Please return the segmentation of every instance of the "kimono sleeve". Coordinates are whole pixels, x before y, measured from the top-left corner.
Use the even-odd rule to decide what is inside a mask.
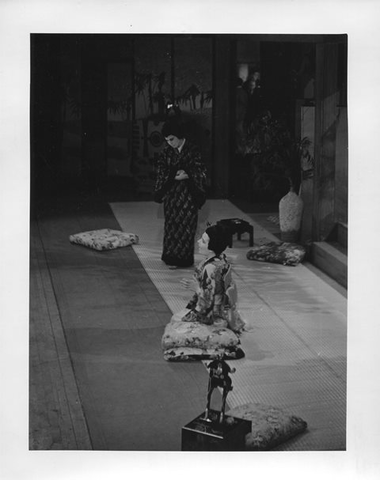
[[[191,311],[186,314],[183,319],[185,321],[196,321],[207,324],[212,323],[212,319],[209,314],[213,311],[215,292],[215,265],[211,264],[207,264],[204,268],[200,276],[198,290],[196,294],[193,298],[193,302],[191,306]]]
[[[200,152],[194,148],[191,152],[192,159],[190,165],[190,166],[187,170],[189,177],[188,183],[190,192],[198,208],[202,207],[206,200],[206,167],[203,162],[201,158]]]
[[[156,164],[156,168],[157,174],[154,192],[154,201],[158,203],[162,203],[163,199],[170,188],[173,184],[175,175],[175,170],[170,168],[168,161],[168,156],[167,151],[164,151],[159,157]]]
[[[215,275],[215,265],[212,263],[206,265],[203,270],[201,277],[198,294],[197,303],[195,310],[202,315],[207,315],[212,311],[214,304],[215,293],[216,288]]]

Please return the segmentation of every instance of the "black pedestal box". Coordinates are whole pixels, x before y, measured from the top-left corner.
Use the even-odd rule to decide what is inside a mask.
[[[205,414],[204,412],[182,428],[182,451],[245,451],[245,437],[251,430],[251,421],[245,420],[229,416],[225,416],[222,423],[219,422],[219,413],[210,409],[209,418],[213,421],[209,422],[204,420]]]

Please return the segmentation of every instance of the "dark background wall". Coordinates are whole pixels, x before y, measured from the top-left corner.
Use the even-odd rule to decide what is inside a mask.
[[[111,190],[119,189],[128,198],[151,198],[155,178],[154,161],[165,143],[159,130],[167,117],[166,104],[176,104],[187,127],[188,136],[199,145],[209,173],[209,196],[242,199],[251,202],[278,201],[288,188],[286,183],[269,184],[261,191],[252,172],[252,165],[245,155],[236,155],[235,119],[236,107],[236,79],[244,69],[261,73],[261,108],[270,110],[274,117],[285,118],[290,129],[298,135],[305,130],[313,139],[312,154],[314,162],[304,186],[307,216],[313,222],[305,222],[306,237],[321,238],[326,236],[336,221],[347,221],[348,154],[347,149],[347,40],[345,36],[289,35],[180,35],[32,34],[31,39],[31,164],[32,200],[62,192],[77,192],[84,189]],[[306,123],[305,107],[313,110]]]
[[[31,152],[34,194],[93,184],[103,185],[112,178],[122,179],[136,193],[151,193],[154,181],[154,160],[164,145],[160,130],[167,117],[165,106],[169,103],[178,104],[190,138],[197,142],[210,172],[212,171],[212,144],[213,42],[210,36],[188,36],[144,35],[137,36],[119,35],[31,35],[31,105],[32,135]]]

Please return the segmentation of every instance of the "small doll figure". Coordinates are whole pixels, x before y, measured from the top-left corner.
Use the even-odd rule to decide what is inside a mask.
[[[237,370],[235,368],[231,368],[223,359],[223,355],[219,355],[216,359],[209,363],[207,367],[210,371],[209,374],[209,378],[207,400],[207,404],[204,421],[205,420],[211,423],[211,419],[208,418],[211,399],[212,394],[213,390],[217,387],[221,387],[223,389],[222,400],[222,407],[219,419],[220,423],[223,422],[225,410],[226,400],[228,393],[233,389],[232,385],[232,381],[228,374],[233,373]]]

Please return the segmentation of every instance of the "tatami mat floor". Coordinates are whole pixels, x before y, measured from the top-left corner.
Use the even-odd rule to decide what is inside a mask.
[[[248,236],[243,236],[241,241],[234,239],[233,247],[226,251],[232,263],[239,294],[239,310],[247,324],[247,331],[240,337],[246,357],[233,362],[237,370],[233,377],[234,389],[227,398],[231,407],[250,402],[268,403],[285,409],[305,419],[309,427],[307,433],[294,439],[281,448],[288,450],[344,450],[346,446],[346,351],[347,345],[346,298],[303,264],[293,267],[249,261],[246,257],[248,249]],[[191,294],[182,288],[179,282],[181,278],[192,275],[192,269],[169,270],[160,260],[163,230],[163,220],[160,207],[151,202],[129,202],[110,204],[115,216],[123,231],[135,233],[140,236],[140,244],[133,247],[146,271],[170,309],[173,313],[184,308]],[[279,239],[255,221],[253,216],[246,215],[227,200],[209,200],[200,213],[199,234],[205,227],[207,221],[214,222],[223,218],[242,218],[254,225],[254,243],[261,244]],[[201,260],[197,254],[196,261]]]
[[[181,447],[181,428],[204,408],[208,376],[202,364],[184,362],[174,367],[162,358],[160,340],[171,312],[145,271],[133,249],[129,247],[102,252],[69,243],[69,237],[72,233],[102,228],[120,228],[109,206],[101,199],[92,196],[81,206],[76,199],[64,199],[40,212],[31,229],[30,351],[29,444],[31,450],[43,450],[178,451]]]

